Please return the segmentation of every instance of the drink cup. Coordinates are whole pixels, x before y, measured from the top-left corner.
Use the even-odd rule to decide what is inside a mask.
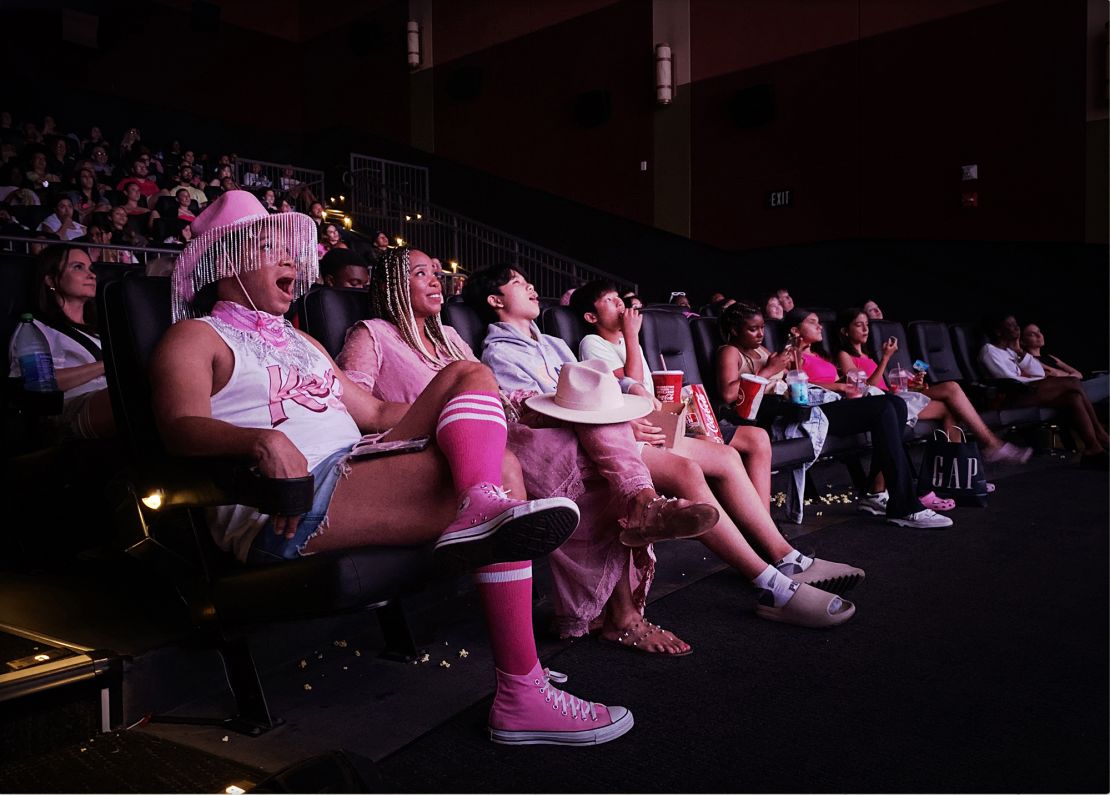
[[[652,372],[652,377],[656,399],[664,403],[681,401],[682,382],[684,373],[680,370],[663,370]]]
[[[737,400],[734,404],[734,408],[739,417],[748,420],[756,419],[768,379],[755,375],[745,373],[740,376],[740,387]]]
[[[850,371],[847,375],[847,380],[853,389],[853,396],[858,397],[866,395],[868,391],[867,380],[867,374],[862,370]]]

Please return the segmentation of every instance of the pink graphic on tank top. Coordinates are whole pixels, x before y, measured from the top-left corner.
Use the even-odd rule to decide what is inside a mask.
[[[276,427],[289,419],[283,402],[290,400],[306,409],[316,413],[322,413],[330,409],[345,411],[341,399],[342,387],[335,379],[334,371],[327,369],[322,377],[315,373],[301,374],[297,367],[291,367],[284,379],[280,365],[269,365],[267,369],[269,376],[269,407],[271,427]]]

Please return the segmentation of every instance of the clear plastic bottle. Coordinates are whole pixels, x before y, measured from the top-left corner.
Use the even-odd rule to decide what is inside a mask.
[[[809,406],[808,384],[809,378],[807,373],[802,370],[790,370],[786,376],[786,381],[789,391],[789,398],[792,403],[798,405]]]
[[[43,334],[35,325],[31,314],[23,314],[14,336],[15,357],[18,362],[22,377],[24,390],[34,392],[52,392],[58,389],[55,377],[53,361],[48,342]]]
[[[907,390],[911,375],[909,371],[898,365],[897,365],[889,371],[887,377],[887,381],[891,392],[896,393],[903,392]]]

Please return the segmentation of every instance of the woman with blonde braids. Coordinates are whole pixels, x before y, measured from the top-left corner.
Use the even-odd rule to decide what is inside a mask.
[[[542,427],[526,416],[528,424],[512,421],[517,412],[511,397],[502,396],[509,402],[508,447],[520,461],[528,494],[569,497],[579,505],[581,521],[575,534],[549,557],[555,581],[556,625],[563,637],[584,636],[593,626],[602,625],[602,636],[652,653],[686,654],[690,645],[642,618],[646,597],[655,570],[649,542],[673,536],[675,526],[685,526],[681,538],[696,534],[716,523],[716,511],[709,506],[660,498],[638,453],[629,424]],[[376,319],[361,321],[350,329],[337,361],[351,380],[383,401],[413,400],[439,371],[455,360],[478,361],[471,350],[452,327],[442,325],[439,314],[445,299],[438,271],[425,253],[398,246],[372,265],[371,293]],[[618,520],[623,518],[638,531],[637,543],[622,544],[618,536]],[[692,519],[701,522],[691,530]]]

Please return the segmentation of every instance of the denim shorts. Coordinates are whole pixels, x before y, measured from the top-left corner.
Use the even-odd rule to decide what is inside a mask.
[[[308,512],[302,515],[293,538],[288,538],[275,534],[273,518],[269,519],[255,537],[246,561],[252,564],[265,564],[294,559],[302,555],[303,548],[312,537],[323,530],[320,525],[325,521],[332,496],[340,478],[346,470],[346,459],[350,450],[342,449],[330,455],[315,466],[310,472],[314,477],[314,495],[312,505]]]

